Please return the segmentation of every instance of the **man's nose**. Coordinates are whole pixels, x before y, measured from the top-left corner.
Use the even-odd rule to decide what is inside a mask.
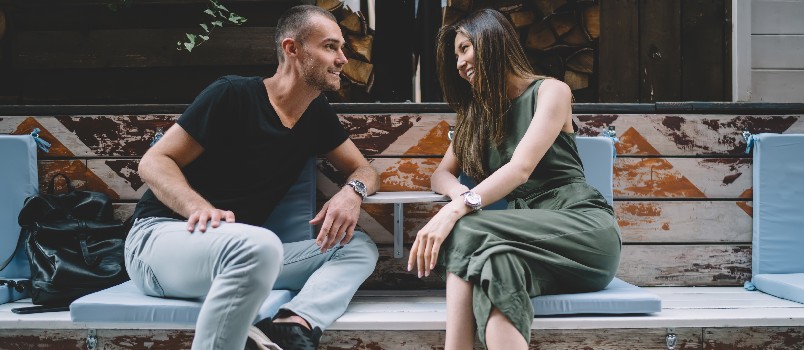
[[[339,48],[338,52],[338,56],[336,59],[337,63],[343,65],[345,65],[348,61],[347,57],[345,55],[343,50]]]

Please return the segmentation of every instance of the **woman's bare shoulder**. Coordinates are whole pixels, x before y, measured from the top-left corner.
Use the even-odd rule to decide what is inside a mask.
[[[554,98],[558,97],[562,97],[571,98],[572,94],[571,90],[567,84],[557,79],[547,78],[540,84],[538,92],[540,96],[544,95],[548,95]]]

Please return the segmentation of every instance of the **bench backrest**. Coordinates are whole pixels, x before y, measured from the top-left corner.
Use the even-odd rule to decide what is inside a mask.
[[[753,229],[752,272],[754,276],[762,274],[804,273],[804,254],[800,253],[804,245],[804,164],[801,160],[804,153],[804,135],[759,134],[754,136],[753,173]]]
[[[26,135],[0,135],[0,269],[4,262],[8,261],[8,265],[0,271],[0,278],[30,278],[30,269],[27,257],[22,248],[17,250],[20,232],[20,227],[18,223],[18,216],[26,198],[38,193],[38,178],[36,145],[33,137]]]

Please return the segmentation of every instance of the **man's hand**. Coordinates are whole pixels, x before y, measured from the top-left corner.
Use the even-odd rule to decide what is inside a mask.
[[[220,226],[221,219],[224,219],[228,223],[235,223],[235,214],[231,211],[212,208],[208,208],[206,209],[196,210],[192,212],[188,219],[188,225],[187,227],[188,231],[193,232],[197,224],[200,232],[204,233],[207,228],[207,222],[210,221],[212,229]]]
[[[347,244],[352,238],[359,215],[362,198],[349,186],[345,186],[328,201],[323,205],[322,209],[309,223],[315,225],[321,224],[321,228],[315,242],[321,247],[321,252],[328,250],[340,242],[343,245]]]

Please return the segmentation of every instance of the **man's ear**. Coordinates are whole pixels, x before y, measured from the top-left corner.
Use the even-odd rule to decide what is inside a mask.
[[[299,50],[298,44],[294,39],[290,38],[286,38],[282,40],[281,45],[283,51],[286,57],[295,56],[298,52],[298,48]]]

